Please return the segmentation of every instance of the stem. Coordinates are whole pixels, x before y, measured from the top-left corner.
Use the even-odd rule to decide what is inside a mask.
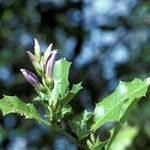
[[[58,133],[60,133],[69,139],[75,144],[79,146],[80,148],[84,148],[85,150],[85,147],[78,141],[79,140],[75,138],[64,130],[64,129],[61,128],[57,125],[52,125],[54,126],[50,126]]]
[[[60,134],[60,133],[69,139],[75,144],[79,146],[80,148],[85,149],[86,149],[84,145],[81,144],[79,140],[75,138],[71,135],[65,131],[65,130],[60,127],[55,123],[51,124],[51,125],[46,121],[43,119],[39,117],[36,118],[36,119],[50,128],[53,128],[56,132]]]
[[[79,146],[80,148],[85,149],[85,146],[84,146],[75,138],[66,132],[64,131],[62,131],[62,134],[69,139],[75,144]]]
[[[69,139],[79,147],[82,149],[86,149],[84,145],[77,139],[68,133],[62,128],[59,126],[58,125],[56,122],[51,122],[51,124],[46,121],[43,119],[39,117],[36,119],[38,120],[42,123],[43,123],[49,127],[49,128],[53,128],[56,132],[60,134],[60,133]],[[50,109],[49,110],[50,112]]]
[[[78,140],[66,132],[64,131],[60,132],[66,137],[72,141],[74,143],[78,145],[79,145],[79,144]]]

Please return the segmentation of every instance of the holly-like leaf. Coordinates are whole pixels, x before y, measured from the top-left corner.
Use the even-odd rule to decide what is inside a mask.
[[[107,142],[102,142],[104,143],[100,143],[90,149],[91,150],[102,150],[104,146],[106,143]]]
[[[100,102],[96,104],[96,107],[94,111],[94,123],[91,128],[92,131],[94,131],[104,124],[105,123],[109,121],[121,121],[121,120],[126,113],[129,113],[125,110],[128,110],[129,111],[133,109],[136,103],[134,102],[138,101],[136,100],[146,95],[147,90],[150,82],[150,78],[148,78],[143,81],[137,78],[130,82],[120,82],[118,87],[117,88],[112,94],[105,98]],[[129,108],[131,109],[128,109]]]
[[[99,137],[100,136],[97,136],[93,134],[91,134],[90,137],[91,138],[87,140],[87,145],[90,150],[102,150],[105,145],[106,145],[107,141],[108,140],[104,141],[101,141]]]
[[[69,81],[68,83],[69,70],[71,63],[69,62],[64,58],[61,59],[57,61],[56,62],[54,68],[54,87],[52,91],[51,97],[53,98],[51,99],[59,99],[60,104],[61,108],[62,108],[69,103],[72,98],[82,89],[81,83],[80,83],[73,85],[72,89],[70,91],[69,88]]]
[[[105,145],[107,142],[108,141],[100,142],[102,141],[98,141],[94,143],[93,147],[90,148],[90,150],[102,150]]]
[[[61,107],[62,107],[69,103],[72,98],[73,100],[73,98],[83,87],[82,88],[81,83],[79,83],[74,85],[73,85],[72,89],[69,91],[68,92],[61,100],[60,98],[60,103]]]
[[[84,112],[75,116],[70,122],[70,126],[73,132],[77,135],[79,139],[82,139],[88,135],[89,135],[90,131],[90,130],[89,126],[88,121],[92,118],[93,114],[94,113],[85,111]]]
[[[23,116],[25,116],[25,118],[34,119],[39,122],[42,123],[43,123],[47,124],[47,122],[41,118],[39,114],[33,105],[34,104],[26,103],[25,103],[18,98],[19,97],[13,96],[4,96],[0,101],[0,110],[2,111],[3,115],[6,115],[12,113],[17,113]]]
[[[64,117],[64,116],[69,114],[72,113],[72,109],[70,105],[68,105],[64,107],[61,109],[61,114],[62,116],[60,117]]]
[[[57,92],[58,93],[59,93],[61,97],[63,97],[68,89],[69,89],[69,84],[68,80],[69,70],[71,63],[69,62],[64,58],[61,59],[55,62],[54,69],[54,80],[56,80],[56,82],[54,82],[58,85],[53,85],[58,89]]]
[[[114,150],[118,149],[119,150],[124,150],[128,148],[126,147],[129,147],[132,143],[132,141],[137,134],[138,132],[138,128],[136,127],[130,127],[130,126],[126,124],[127,125],[123,126],[117,135],[114,139],[112,143],[109,148],[109,150]]]

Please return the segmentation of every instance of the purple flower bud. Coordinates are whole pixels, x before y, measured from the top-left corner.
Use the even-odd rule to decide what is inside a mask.
[[[33,65],[38,63],[38,58],[29,51],[26,51],[26,52],[28,55]]]
[[[21,69],[20,71],[21,71],[25,78],[29,83],[35,87],[38,87],[40,85],[40,81],[39,83],[37,76],[36,78],[36,75],[29,71],[25,69]]]
[[[58,50],[53,50],[49,55],[46,60],[44,66],[44,72],[47,74],[45,75],[49,75],[47,76],[52,79],[53,70],[56,57],[57,51]]]

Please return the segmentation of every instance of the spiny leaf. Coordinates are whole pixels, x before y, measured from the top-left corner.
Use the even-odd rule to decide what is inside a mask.
[[[61,99],[60,98],[60,103],[61,107],[62,107],[69,103],[72,98],[83,88],[81,85],[81,83],[79,83],[75,85],[74,84],[71,90]]]
[[[70,105],[67,105],[61,109],[61,114],[63,118],[64,116],[70,114],[72,111],[72,109]]]
[[[130,127],[129,125],[125,125],[119,132],[113,141],[113,142],[110,147],[109,150],[117,150],[115,149],[121,150],[125,150],[132,142],[132,141],[138,132],[138,128],[136,127]]]
[[[102,150],[105,145],[107,141],[103,141],[105,142],[98,142],[100,143],[97,142],[94,146],[89,149],[92,150]]]
[[[71,63],[69,62],[64,58],[61,59],[57,61],[56,62],[54,68],[54,87],[52,91],[51,97],[53,98],[51,99],[59,99],[60,105],[62,107],[63,107],[70,102],[70,101],[82,88],[81,83],[80,83],[73,85],[72,89],[70,91],[69,88],[69,81],[68,83],[69,70]]]
[[[33,105],[34,104],[27,103],[27,104],[20,100],[18,97],[14,96],[4,96],[0,101],[0,110],[2,111],[3,115],[6,115],[10,113],[17,113],[23,116],[25,116],[25,118],[28,118],[37,120],[39,122],[47,124],[47,122],[41,118],[37,111]]]
[[[108,140],[104,141],[101,141],[99,137],[100,136],[97,136],[93,134],[91,134],[90,137],[91,138],[87,140],[87,145],[90,150],[102,150],[105,145],[106,145],[107,141]]]
[[[66,91],[68,90],[69,86],[68,78],[69,72],[69,70],[71,63],[69,62],[64,58],[61,59],[55,62],[54,69],[54,80],[58,81],[55,83],[59,84],[57,85],[57,89],[59,85],[59,91],[57,91],[61,96],[62,97],[64,96]]]
[[[149,85],[149,81],[150,79],[148,78],[143,81],[137,78],[130,82],[120,82],[118,87],[117,88],[112,94],[105,98],[100,102],[96,104],[96,107],[94,111],[94,122],[96,122],[92,125],[91,130],[95,131],[97,129],[106,122],[111,121],[120,121],[120,120],[124,115],[126,111],[131,105],[132,103],[132,108],[130,108],[130,111],[134,107],[133,103],[135,100],[140,98],[146,95],[147,90]]]
[[[77,135],[79,139],[82,139],[88,135],[89,135],[90,132],[88,122],[91,118],[92,118],[93,114],[94,113],[85,111],[84,112],[75,116],[70,122],[70,126],[73,132]]]

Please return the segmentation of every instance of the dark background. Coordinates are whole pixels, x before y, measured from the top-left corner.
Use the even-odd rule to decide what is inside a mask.
[[[20,68],[25,68],[30,70],[34,70],[25,52],[27,49],[33,52],[34,42],[34,36],[39,40],[43,52],[50,43],[53,43],[53,49],[58,48],[62,55],[72,62],[71,70],[69,79],[70,83],[76,83],[82,80],[84,89],[73,101],[71,105],[79,104],[75,111],[78,112],[85,109],[91,111],[94,107],[94,103],[113,91],[118,84],[119,80],[130,81],[136,77],[143,78],[150,76],[150,0],[0,0],[0,97],[2,98],[3,94],[10,95],[16,95],[28,102],[31,100],[35,93],[33,87],[25,81],[20,72]],[[24,119],[18,115],[9,115],[3,118],[1,113],[0,122],[0,149],[17,150],[36,150],[40,149],[45,150],[53,149],[58,150],[77,150],[76,146],[62,136],[58,135],[56,137],[52,131],[41,125],[33,121]],[[150,97],[143,100],[131,114],[129,121],[130,125],[137,126],[139,131],[129,149],[136,150],[150,150]]]

